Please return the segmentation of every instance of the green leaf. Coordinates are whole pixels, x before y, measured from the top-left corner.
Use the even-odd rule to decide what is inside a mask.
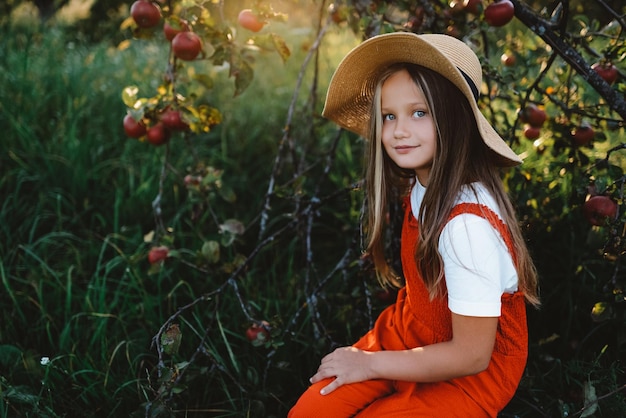
[[[234,203],[236,201],[237,197],[235,191],[231,188],[227,186],[222,186],[219,191],[220,196],[225,200],[230,203]]]
[[[592,309],[591,316],[594,322],[600,322],[609,319],[611,315],[611,309],[610,305],[606,302],[597,302]]]
[[[617,179],[623,176],[624,172],[624,170],[619,166],[612,164],[608,166],[607,171],[610,177],[616,179]]]
[[[161,345],[162,349],[166,354],[173,355],[177,353],[179,349],[181,343],[182,335],[180,328],[178,324],[171,324],[165,332],[161,336]]]
[[[584,406],[584,410],[581,415],[581,418],[592,416],[597,410],[598,406],[597,400],[598,401],[595,388],[591,382],[587,381],[584,385],[584,400],[585,398]]]
[[[232,54],[231,48],[226,48],[223,46],[217,46],[215,50],[212,56],[211,55],[213,65],[220,66],[226,62],[229,62]]]
[[[220,233],[230,233],[236,235],[241,235],[245,232],[245,227],[243,223],[236,219],[227,219],[223,224],[219,225],[219,229]]]
[[[223,224],[219,225],[219,232],[222,236],[222,245],[226,247],[230,246],[235,240],[238,235],[242,235],[245,231],[245,227],[243,223],[236,219],[227,219]]]
[[[22,351],[18,347],[11,345],[0,345],[0,364],[3,368],[10,369],[14,367],[20,363],[22,358]]]
[[[218,262],[220,258],[220,244],[216,241],[213,240],[209,241],[205,241],[201,249],[201,253],[203,258],[208,262],[213,264]]]
[[[182,393],[189,388],[186,387],[188,386],[182,385],[178,385],[172,388],[172,393],[174,394],[178,394]]]
[[[254,73],[253,69],[247,61],[240,59],[236,60],[231,60],[231,70],[230,75],[235,78],[235,96],[237,96],[244,92],[251,83],[253,79]]]
[[[122,92],[122,98],[123,102],[127,107],[131,108],[135,108],[136,104],[138,101],[139,88],[135,85],[131,85],[124,88]]]
[[[272,33],[271,36],[274,46],[274,47],[280,56],[284,63],[290,57],[291,53],[286,43],[283,38],[276,34]]]
[[[15,404],[21,404],[36,405],[40,401],[40,397],[36,394],[32,393],[32,389],[27,386],[14,386],[8,388],[3,394],[4,399]]]
[[[202,73],[194,75],[194,80],[198,82],[204,87],[207,89],[212,89],[214,85],[214,81],[212,77],[209,75],[205,73]]]

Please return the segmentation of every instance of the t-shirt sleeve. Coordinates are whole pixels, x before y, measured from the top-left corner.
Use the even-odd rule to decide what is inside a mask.
[[[490,317],[500,316],[501,310],[501,296],[505,291],[512,292],[517,289],[517,275],[512,258],[498,231],[485,219],[473,214],[463,214],[455,217],[447,223],[439,239],[439,248],[444,264],[444,271],[448,295],[448,304],[451,311],[457,314],[469,316]]]

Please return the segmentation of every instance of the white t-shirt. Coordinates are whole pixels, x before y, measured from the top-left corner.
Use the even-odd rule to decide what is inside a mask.
[[[498,317],[501,312],[501,296],[505,293],[514,293],[518,287],[518,276],[511,256],[500,234],[485,218],[472,214],[462,214],[455,217],[446,224],[439,238],[439,251],[443,260],[445,277],[448,294],[448,306],[451,311],[460,315],[483,317]],[[464,186],[455,203],[479,203],[487,206],[501,218],[499,209],[494,199],[481,183]],[[417,219],[426,188],[417,181],[410,196],[413,215]]]

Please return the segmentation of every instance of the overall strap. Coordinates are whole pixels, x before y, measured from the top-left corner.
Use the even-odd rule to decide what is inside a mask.
[[[514,264],[517,265],[517,259],[510,231],[507,226],[497,214],[487,206],[482,204],[465,202],[454,206],[447,221],[451,220],[455,217],[462,214],[471,214],[476,215],[488,221],[500,234],[503,239],[506,246],[513,259]]]

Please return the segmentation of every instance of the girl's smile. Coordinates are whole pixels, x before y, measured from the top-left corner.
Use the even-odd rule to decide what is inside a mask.
[[[400,154],[405,154],[410,152],[412,150],[418,148],[418,146],[398,146],[393,148]]]

